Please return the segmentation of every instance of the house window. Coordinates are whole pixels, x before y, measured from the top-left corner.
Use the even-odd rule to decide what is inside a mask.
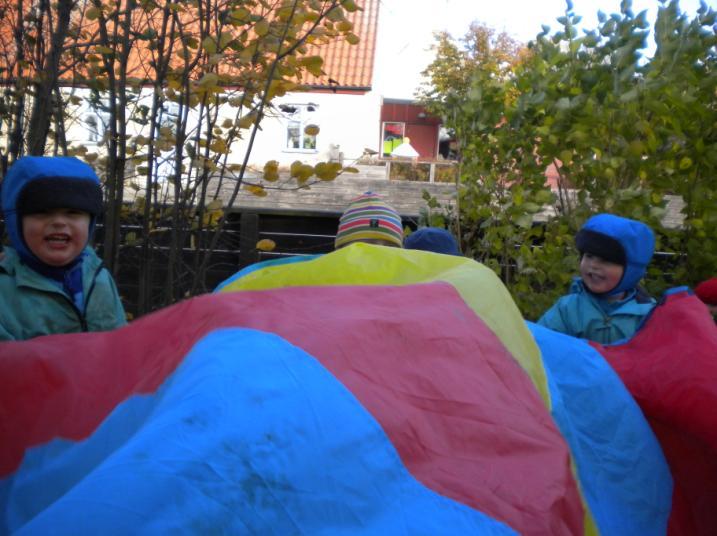
[[[161,128],[169,128],[176,137],[177,130],[177,122],[179,115],[179,106],[176,102],[163,102],[160,112],[159,122]]]
[[[395,148],[399,146],[403,141],[405,134],[405,123],[401,122],[386,122],[383,124],[382,135],[382,155],[385,157],[389,157]]]
[[[101,143],[105,132],[108,130],[109,120],[109,115],[98,111],[93,111],[93,112],[85,114],[83,118],[83,122],[86,128],[87,135],[86,140],[87,142],[96,144]]]
[[[307,152],[316,152],[318,127],[317,124],[317,115],[318,105],[310,103],[308,104],[281,104],[279,108],[286,119],[286,145],[285,149],[288,151]]]

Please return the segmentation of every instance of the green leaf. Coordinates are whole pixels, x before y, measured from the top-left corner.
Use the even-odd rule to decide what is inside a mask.
[[[202,41],[202,48],[209,54],[215,54],[217,51],[217,45],[215,39],[209,36]]]
[[[638,97],[639,93],[638,88],[634,88],[619,96],[619,100],[624,103],[625,103],[633,101]]]
[[[522,228],[527,229],[532,226],[533,218],[531,214],[522,214],[515,220],[515,224]]]
[[[100,8],[94,6],[92,7],[91,7],[85,11],[85,16],[88,20],[93,21],[91,20],[96,20],[100,17],[101,13],[101,12]]]
[[[684,157],[680,160],[679,164],[679,168],[680,170],[684,170],[688,169],[692,167],[693,163],[692,159],[688,157]]]
[[[571,107],[571,99],[568,97],[562,97],[556,102],[555,107],[559,110],[569,110]]]

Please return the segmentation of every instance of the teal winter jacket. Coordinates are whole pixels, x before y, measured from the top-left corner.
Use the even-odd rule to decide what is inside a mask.
[[[33,270],[21,261],[14,248],[6,247],[3,251],[4,257],[0,262],[0,341],[15,340],[25,340],[44,335],[51,334],[110,330],[126,324],[126,317],[113,278],[92,249],[86,247],[82,264],[83,310],[78,309],[69,296],[54,282]]]
[[[610,302],[587,291],[579,277],[573,282],[569,294],[563,296],[539,319],[538,323],[553,330],[604,344],[609,344],[632,337],[644,319],[656,305],[652,298],[639,299],[636,290],[629,291],[624,299]]]

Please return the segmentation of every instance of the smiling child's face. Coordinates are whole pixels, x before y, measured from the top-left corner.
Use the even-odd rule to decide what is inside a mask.
[[[40,261],[50,266],[59,267],[67,265],[80,255],[88,242],[90,215],[86,212],[73,209],[58,208],[31,214],[23,215],[22,224],[23,237],[28,248]]]
[[[596,294],[604,294],[614,289],[619,283],[623,275],[624,269],[622,265],[608,261],[595,255],[586,252],[582,256],[579,269],[582,280],[589,290]]]

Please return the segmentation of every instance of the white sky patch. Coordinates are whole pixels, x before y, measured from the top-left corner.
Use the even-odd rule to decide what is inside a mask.
[[[456,37],[463,37],[473,20],[482,22],[499,31],[505,31],[518,40],[528,42],[540,32],[543,24],[550,26],[553,32],[561,26],[555,20],[564,14],[566,6],[565,0],[382,0],[380,8],[376,63],[374,77],[374,89],[387,98],[411,99],[420,83],[420,73],[434,59],[429,49],[433,42],[433,32],[446,30]],[[583,17],[581,24],[583,28],[592,29],[597,27],[597,13],[600,9],[607,14],[619,12],[620,0],[573,0],[573,12]],[[654,24],[659,4],[658,0],[634,0],[632,9],[635,14],[647,9],[649,24]],[[700,4],[699,0],[681,0],[680,9],[693,19]],[[708,6],[717,7],[717,0],[707,0]]]

